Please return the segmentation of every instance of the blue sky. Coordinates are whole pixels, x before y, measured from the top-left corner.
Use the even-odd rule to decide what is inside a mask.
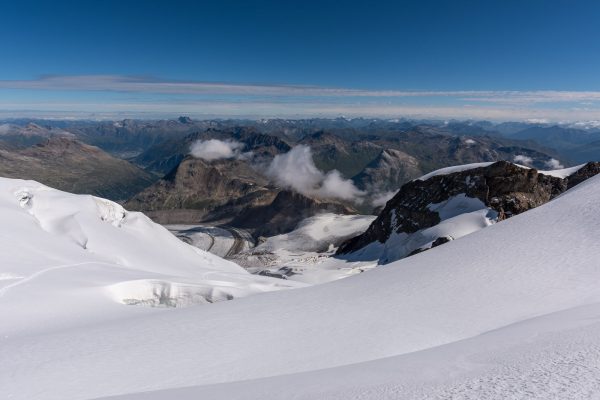
[[[346,1],[195,1],[4,1],[0,1],[0,116],[31,116],[160,117],[173,115],[250,117],[361,116],[394,117],[408,116],[507,119],[600,119],[600,2],[571,0],[423,1],[362,2]]]

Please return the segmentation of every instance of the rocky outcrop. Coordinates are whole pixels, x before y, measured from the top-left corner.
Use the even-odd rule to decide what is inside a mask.
[[[569,177],[563,179],[541,173],[534,169],[523,168],[508,162],[500,161],[487,166],[431,177],[425,180],[414,180],[402,186],[400,190],[387,204],[379,216],[363,234],[347,241],[339,247],[338,254],[345,254],[355,252],[372,243],[386,243],[394,233],[412,234],[434,226],[441,222],[440,216],[432,205],[443,203],[453,197],[462,195],[466,198],[478,199],[488,208],[496,212],[496,221],[500,221],[541,205],[582,181],[600,172],[600,163],[589,163]]]
[[[568,189],[573,187],[587,179],[600,173],[600,162],[589,162],[579,169],[574,173],[567,178],[567,185]]]
[[[266,196],[272,199],[277,192],[275,188],[268,185],[268,180],[246,162],[242,160],[227,160],[207,161],[191,157],[187,157],[175,168],[162,179],[130,199],[126,204],[127,209],[147,212],[151,211],[154,216],[159,211],[180,210],[197,210],[196,216],[206,216],[219,207],[232,203],[231,212],[239,212],[253,199]],[[194,222],[192,221],[170,221],[174,222]],[[173,215],[185,215],[180,212]],[[239,205],[236,210],[235,204]]]

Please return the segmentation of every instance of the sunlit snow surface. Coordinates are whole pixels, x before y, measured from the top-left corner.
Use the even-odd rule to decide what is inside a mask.
[[[294,284],[249,274],[237,265],[183,243],[162,227],[152,222],[141,213],[128,212],[116,203],[91,196],[74,195],[49,188],[35,182],[0,178],[0,278],[0,307],[2,318],[0,327],[4,333],[31,333],[41,329],[65,328],[65,324],[88,322],[95,323],[98,319],[113,318],[118,314],[145,313],[122,304],[166,307],[176,307],[213,302],[288,287]]]
[[[105,279],[104,265],[114,265],[114,261],[95,262],[92,268],[65,268],[47,271],[28,281],[20,280],[41,270],[39,257],[47,257],[46,267],[86,261],[81,243],[97,250],[94,237],[85,227],[80,233],[72,224],[37,223],[13,195],[19,187],[3,182],[1,209],[3,225],[1,237],[3,285],[19,282],[0,297],[0,387],[4,397],[12,399],[87,399],[121,395],[128,399],[417,399],[572,399],[597,398],[600,388],[600,248],[597,242],[600,223],[600,176],[581,184],[550,203],[418,255],[331,283],[292,290],[284,290],[212,304],[176,309],[126,306],[103,297],[116,278]],[[138,278],[142,267],[113,267],[121,274]],[[188,259],[183,248],[168,253],[171,259]],[[215,260],[213,266],[223,265],[227,272],[217,272],[220,277],[239,271]],[[181,276],[192,273],[178,263],[172,264]],[[159,256],[151,249],[144,258],[154,270],[151,258]],[[167,238],[152,243],[163,248]],[[112,221],[99,221],[117,230]]]

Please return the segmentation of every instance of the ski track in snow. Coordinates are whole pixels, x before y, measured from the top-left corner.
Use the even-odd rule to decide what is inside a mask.
[[[52,271],[80,266],[97,264],[98,265],[104,265],[113,267],[116,265],[98,261],[88,261],[90,262],[85,262],[53,266],[42,269],[26,277],[14,278],[15,279],[19,279],[18,281],[8,285],[0,288],[0,297],[2,297],[10,290],[14,288],[29,282],[41,276],[42,275]]]

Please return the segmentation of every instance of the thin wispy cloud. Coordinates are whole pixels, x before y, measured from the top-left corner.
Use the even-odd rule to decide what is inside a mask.
[[[424,97],[449,97],[466,101],[489,102],[526,103],[575,102],[593,102],[600,101],[600,91],[563,91],[549,90],[527,91],[415,91],[387,90],[369,90],[346,88],[336,88],[313,86],[289,85],[249,84],[230,83],[163,80],[157,78],[113,75],[86,75],[66,76],[54,75],[28,80],[0,80],[0,89],[59,90],[128,92],[135,93],[218,95],[262,96],[368,97],[384,97],[401,98]]]
[[[416,96],[421,95],[417,92],[385,91],[378,91],[310,86],[226,83],[162,80],[154,78],[113,75],[87,75],[85,76],[44,76],[37,79],[27,80],[0,80],[0,88],[11,89],[50,90],[79,90],[152,93],[163,94],[195,94],[202,95],[209,94],[259,96],[335,96],[394,97]]]
[[[0,115],[19,116],[39,114],[74,117],[109,118],[113,116],[142,117],[172,117],[183,113],[197,117],[266,118],[327,117],[346,116],[350,117],[471,118],[497,120],[519,120],[544,119],[550,121],[600,120],[600,91],[562,91],[550,90],[528,91],[421,91],[371,90],[290,85],[249,84],[166,80],[157,78],[114,75],[80,75],[75,76],[48,76],[27,80],[0,80]],[[16,99],[12,96],[15,90],[27,94]]]

